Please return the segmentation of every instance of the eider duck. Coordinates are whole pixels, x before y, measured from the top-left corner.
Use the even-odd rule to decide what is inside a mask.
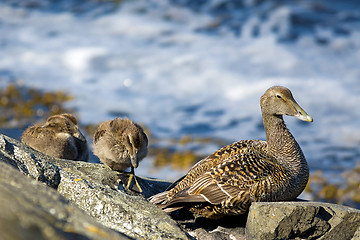
[[[131,120],[126,118],[122,119],[116,118],[113,120],[105,121],[99,125],[94,135],[93,141],[94,145],[93,150],[94,154],[99,157],[100,160],[104,165],[112,170],[119,171],[123,171],[130,167],[132,172],[128,173],[125,173],[129,175],[125,188],[134,190],[142,193],[142,190],[136,179],[134,172],[134,168],[137,168],[139,163],[147,154],[148,139],[142,128]],[[135,184],[133,188],[131,187],[134,179]]]
[[[71,114],[65,113],[63,114],[50,116],[45,123],[36,124],[26,129],[22,135],[21,141],[34,149],[47,155],[59,158],[82,161],[88,161],[89,157],[89,152],[86,139],[79,129],[76,118]]]
[[[256,140],[242,140],[226,146],[200,161],[191,168],[185,176],[174,183],[164,192],[152,196],[149,200],[168,213],[181,208],[187,208],[195,215],[215,219],[228,215],[239,215],[248,212],[251,202],[262,201],[279,201],[294,200],[304,189],[308,181],[309,169],[303,152],[293,136],[287,128],[283,119],[283,115],[294,116],[301,120],[312,122],[313,120],[297,103],[288,88],[280,86],[273,86],[263,94],[260,101],[266,137],[266,141]]]

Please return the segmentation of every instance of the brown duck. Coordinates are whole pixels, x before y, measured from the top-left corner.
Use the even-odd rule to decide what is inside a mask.
[[[141,188],[134,174],[134,168],[137,168],[139,163],[147,154],[148,139],[142,128],[140,126],[129,119],[125,118],[126,119],[115,118],[117,119],[106,121],[100,124],[95,133],[93,141],[94,143],[93,151],[96,156],[98,156],[101,162],[110,169],[122,172],[128,168],[131,168],[131,172],[126,174],[130,175],[127,181],[125,188],[135,190],[141,192]],[[131,189],[133,179],[136,185]]]
[[[89,157],[89,154],[87,142],[85,138],[78,127],[76,118],[72,114],[66,113],[49,117],[45,123],[40,123],[30,127],[24,131],[21,141],[38,151],[54,157],[73,160],[88,161]]]
[[[301,120],[312,122],[312,118],[298,105],[289,89],[279,86],[275,86],[268,89],[263,95],[260,102],[267,141],[253,140],[242,140],[224,147],[203,159],[193,166],[185,176],[170,186],[168,190],[151,197],[150,201],[168,212],[183,208],[187,208],[196,215],[211,218],[220,218],[226,215],[238,215],[247,212],[252,202],[261,201],[279,201],[294,200],[304,189],[308,181],[309,171],[303,152],[293,136],[287,128],[283,119],[283,115],[294,116]]]

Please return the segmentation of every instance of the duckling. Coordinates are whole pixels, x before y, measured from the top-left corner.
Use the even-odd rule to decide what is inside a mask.
[[[304,121],[313,122],[312,118],[298,105],[289,89],[281,86],[273,86],[262,95],[260,102],[266,136],[266,141],[256,140],[243,140],[223,147],[200,161],[191,168],[186,175],[174,183],[165,191],[153,196],[149,200],[167,212],[171,212],[183,208],[188,208],[194,215],[214,219],[222,218],[227,215],[239,215],[248,212],[251,202],[262,201],[281,201],[294,200],[304,189],[308,181],[309,169],[304,155],[299,145],[286,126],[282,115],[293,116]]]
[[[50,116],[45,123],[36,124],[26,129],[22,135],[21,140],[24,143],[38,151],[50,156],[66,159],[81,161],[88,161],[89,157],[89,152],[86,139],[79,129],[76,118],[71,113],[64,113],[62,114]]]
[[[131,189],[139,192],[143,192],[134,174],[134,168],[138,167],[139,163],[147,154],[148,139],[142,128],[140,126],[129,119],[125,118],[124,119],[116,118],[113,120],[106,121],[100,124],[95,133],[93,140],[94,144],[93,151],[95,155],[99,157],[100,161],[107,167],[113,170],[122,172],[130,167],[131,169],[127,183],[125,186],[126,189]],[[134,180],[135,186],[131,188]]]

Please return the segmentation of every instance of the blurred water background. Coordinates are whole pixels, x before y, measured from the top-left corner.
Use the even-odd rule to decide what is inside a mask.
[[[136,0],[132,1],[110,0],[61,0],[57,1],[35,0],[3,0],[0,4],[0,88],[3,94],[0,101],[3,107],[8,103],[9,86],[13,86],[21,92],[37,91],[64,98],[64,109],[59,105],[54,111],[70,109],[77,114],[80,123],[84,128],[93,129],[99,122],[117,117],[127,116],[146,127],[151,141],[151,153],[135,172],[140,175],[174,180],[183,175],[192,164],[226,144],[243,139],[265,139],[259,103],[260,97],[267,88],[273,85],[284,85],[291,89],[296,100],[314,119],[314,123],[305,123],[293,118],[285,117],[287,125],[300,144],[307,158],[313,178],[336,187],[335,192],[343,183],[353,182],[356,191],[350,197],[360,202],[360,171],[356,166],[360,157],[360,2],[351,0],[233,0]],[[24,128],[33,123],[3,111],[2,127],[1,132],[18,139]],[[49,108],[34,106],[34,121],[40,120],[44,113],[52,107],[54,102],[48,101]],[[92,142],[91,130],[87,132],[88,140]],[[91,161],[96,162],[96,157],[92,156]],[[26,101],[16,104],[25,105]]]

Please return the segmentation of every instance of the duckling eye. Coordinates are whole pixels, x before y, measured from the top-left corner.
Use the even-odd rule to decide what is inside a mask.
[[[276,95],[276,97],[281,99],[281,96],[280,95]]]

